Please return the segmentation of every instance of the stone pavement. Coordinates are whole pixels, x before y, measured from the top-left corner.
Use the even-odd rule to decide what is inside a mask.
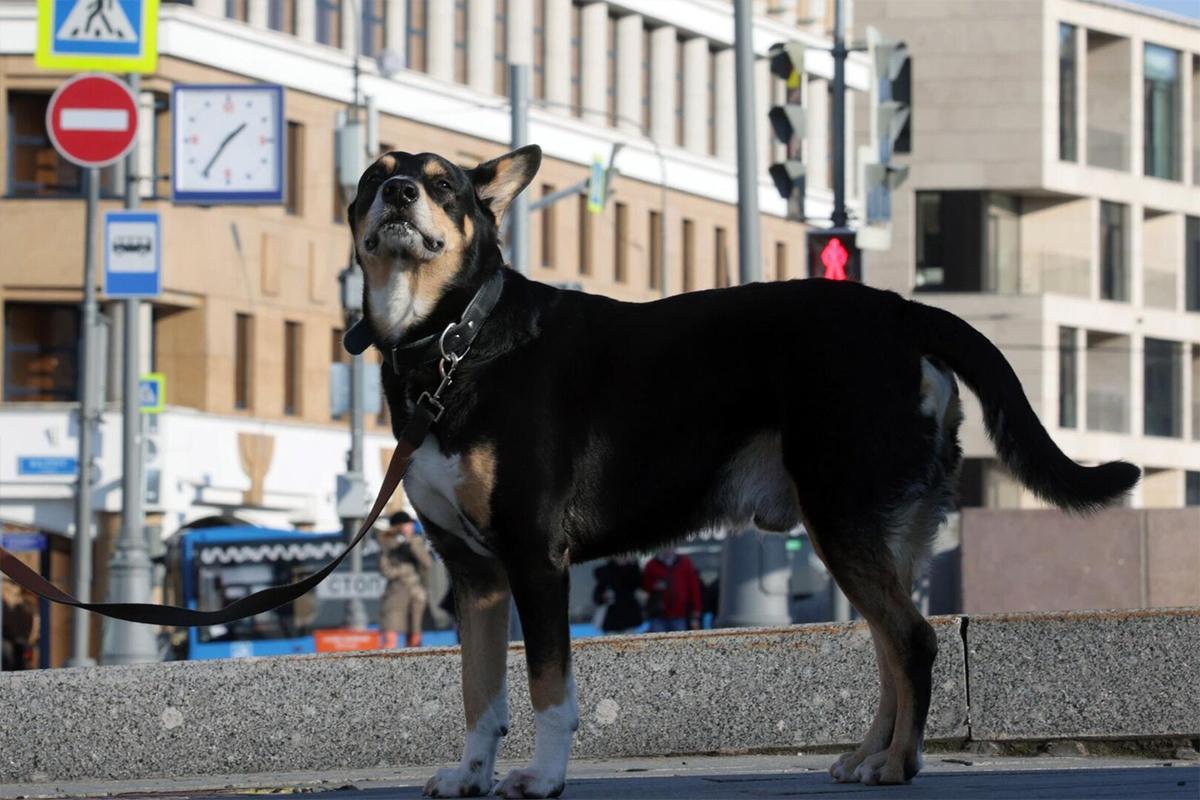
[[[719,798],[895,798],[899,800],[1096,800],[1107,798],[1194,800],[1200,796],[1200,764],[1194,761],[1079,757],[999,757],[965,753],[934,753],[927,756],[925,769],[909,787],[867,787],[856,784],[834,785],[826,771],[833,755],[698,756],[639,759],[582,760],[573,762],[563,797],[567,800],[641,800],[715,800]],[[38,786],[0,785],[0,798],[69,797],[176,800],[238,800],[266,796],[301,796],[315,800],[389,800],[393,798],[418,798],[431,767],[382,770],[346,770],[331,772],[95,783],[61,783]]]

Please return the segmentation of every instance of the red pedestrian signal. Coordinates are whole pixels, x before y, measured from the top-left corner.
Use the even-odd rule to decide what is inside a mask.
[[[861,253],[856,244],[855,231],[844,229],[809,230],[808,237],[808,277],[836,280],[861,281]]]

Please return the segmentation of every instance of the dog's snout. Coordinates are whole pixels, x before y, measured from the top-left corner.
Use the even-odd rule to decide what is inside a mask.
[[[413,179],[401,176],[389,178],[382,186],[383,198],[386,202],[402,207],[411,204],[419,198],[419,186]]]

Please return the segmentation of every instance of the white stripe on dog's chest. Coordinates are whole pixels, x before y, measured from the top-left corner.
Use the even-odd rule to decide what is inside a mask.
[[[414,454],[404,482],[405,491],[418,512],[440,528],[461,538],[474,553],[493,558],[493,553],[475,524],[471,522],[460,503],[456,489],[463,481],[460,454],[445,455],[441,452],[436,439],[431,433]]]

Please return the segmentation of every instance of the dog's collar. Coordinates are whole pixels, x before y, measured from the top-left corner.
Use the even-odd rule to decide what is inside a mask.
[[[457,322],[451,324],[440,333],[426,336],[416,340],[393,347],[388,353],[389,362],[396,374],[404,374],[417,367],[450,357],[462,358],[470,348],[499,299],[502,292],[504,280],[503,272],[498,270],[480,286]],[[343,344],[347,351],[355,355],[360,354],[373,344],[372,332],[365,316],[348,329],[343,338]]]

